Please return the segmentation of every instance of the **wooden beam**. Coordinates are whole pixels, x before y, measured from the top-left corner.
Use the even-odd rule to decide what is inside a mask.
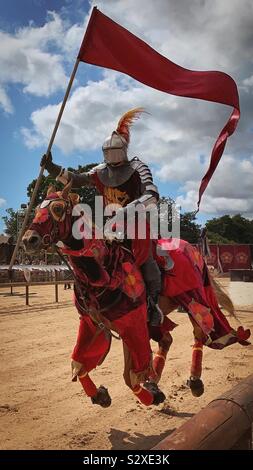
[[[0,284],[0,288],[19,287],[25,287],[26,285],[31,286],[46,286],[58,284],[56,285],[62,285],[66,283],[66,282],[69,283],[73,284],[74,282],[74,280],[58,280],[56,281],[37,282],[36,281],[30,282],[29,283],[23,282],[4,283],[2,283]]]
[[[253,418],[253,374],[241,381],[241,382],[231,390],[214,400],[192,418],[186,422],[169,436],[156,445],[152,450],[228,450],[233,448],[248,449],[252,449],[251,435]]]

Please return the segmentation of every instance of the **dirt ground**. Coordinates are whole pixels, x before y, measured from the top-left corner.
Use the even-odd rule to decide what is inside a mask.
[[[174,342],[171,349],[160,385],[167,397],[166,402],[158,407],[143,407],[124,384],[122,376],[123,368],[122,346],[120,341],[113,340],[112,348],[106,360],[92,375],[96,384],[108,386],[112,400],[112,406],[106,410],[92,404],[83,394],[80,384],[71,382],[70,357],[75,341],[79,321],[77,313],[72,303],[72,291],[59,287],[59,304],[54,304],[54,287],[31,287],[30,307],[25,307],[24,288],[14,289],[15,295],[11,296],[8,289],[0,289],[1,365],[1,384],[0,407],[1,424],[0,433],[0,449],[139,449],[149,449],[219,395],[253,372],[253,345],[246,347],[233,345],[221,351],[214,351],[208,348],[204,349],[203,379],[205,386],[205,394],[199,398],[194,398],[185,384],[188,377],[191,359],[192,331],[187,315],[183,313],[173,312],[170,317],[179,325],[173,332]],[[242,325],[251,328],[253,336],[253,283],[230,283],[226,279],[221,281],[230,289],[233,299],[238,306],[237,312]],[[232,326],[237,327],[236,321],[231,320]],[[151,346],[156,349],[155,342]]]

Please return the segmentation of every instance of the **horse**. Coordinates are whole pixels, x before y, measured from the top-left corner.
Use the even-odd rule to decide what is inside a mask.
[[[73,226],[81,215],[75,216],[73,210],[79,204],[79,196],[71,191],[71,182],[61,191],[56,192],[51,186],[45,199],[36,209],[34,219],[22,239],[26,252],[34,252],[54,246],[61,240],[63,248],[56,248],[61,255],[67,255],[75,280],[74,293],[74,302],[80,316],[79,330],[71,361],[73,382],[79,380],[87,396],[91,398],[91,403],[106,407],[111,405],[111,398],[107,389],[102,385],[97,388],[89,375],[92,370],[102,364],[110,349],[112,337],[117,336],[122,339],[124,356],[124,379],[126,384],[142,404],[148,406],[163,403],[166,397],[158,386],[168,352],[172,343],[171,331],[177,326],[167,315],[178,305],[182,306],[188,314],[193,327],[195,341],[193,349],[192,362],[189,385],[192,392],[196,397],[203,393],[203,384],[200,378],[203,345],[213,348],[220,349],[236,342],[246,345],[250,332],[239,327],[237,331],[232,329],[219,307],[205,261],[199,252],[186,241],[175,239],[167,240],[161,239],[153,242],[153,253],[162,271],[163,286],[159,302],[160,307],[164,314],[164,322],[158,326],[150,326],[147,316],[146,292],[140,269],[140,253],[134,253],[121,242],[95,238],[91,220],[82,212],[83,236],[80,240],[73,237]],[[153,359],[150,343],[150,339],[157,341],[159,348]],[[173,268],[167,269],[166,253],[170,255],[174,263]],[[92,228],[92,237],[85,238],[85,225]]]

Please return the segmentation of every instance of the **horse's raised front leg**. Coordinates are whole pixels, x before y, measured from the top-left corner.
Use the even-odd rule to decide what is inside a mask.
[[[78,378],[87,396],[90,397],[93,404],[97,404],[105,408],[110,406],[111,404],[111,398],[109,394],[107,389],[103,386],[101,385],[98,389],[90,377],[88,373],[89,372],[81,372],[78,374]]]
[[[111,403],[111,398],[106,388],[102,384],[98,389],[88,374],[102,363],[109,351],[111,343],[111,338],[107,336],[104,331],[98,328],[88,316],[83,316],[80,322],[77,340],[75,347],[72,354],[72,380],[74,381],[79,380],[85,393],[91,400],[93,404],[97,404],[103,407],[108,407]]]

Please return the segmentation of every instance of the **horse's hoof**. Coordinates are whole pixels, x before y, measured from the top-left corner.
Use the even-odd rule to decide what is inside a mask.
[[[192,395],[196,397],[200,397],[204,392],[204,385],[201,379],[197,378],[195,379],[191,378],[187,380],[187,385],[190,387]]]
[[[106,408],[110,406],[111,404],[111,398],[109,394],[107,389],[103,386],[101,385],[98,389],[97,394],[93,397],[91,399],[92,403],[100,405],[102,407]]]
[[[153,405],[158,405],[164,402],[166,398],[165,394],[161,391],[155,382],[145,382],[143,385],[143,387],[147,389],[148,391],[152,393],[153,397]]]

